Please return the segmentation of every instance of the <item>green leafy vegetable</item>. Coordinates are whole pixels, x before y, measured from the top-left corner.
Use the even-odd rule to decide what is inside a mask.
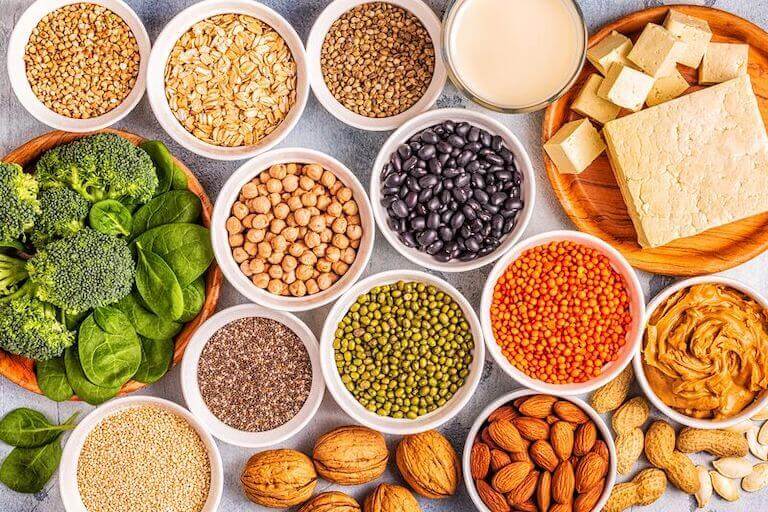
[[[147,338],[160,340],[172,338],[181,331],[183,327],[183,323],[163,319],[145,308],[137,292],[132,293],[113,305],[126,315],[138,334]]]
[[[0,240],[7,241],[14,241],[21,237],[32,228],[36,217],[40,210],[40,205],[37,197],[39,186],[34,176],[24,172],[20,164],[0,162]]]
[[[110,199],[98,202],[91,207],[89,214],[89,221],[91,228],[105,234],[115,236],[122,235],[126,236],[130,235],[132,229],[133,221],[130,210],[119,201]]]
[[[75,340],[75,335],[62,323],[58,321],[56,309],[51,305],[36,298],[29,293],[33,289],[27,283],[13,295],[6,297],[0,301],[0,348],[8,352],[26,357],[38,361],[42,361],[60,356],[66,348],[72,345]]]
[[[36,373],[38,384],[45,396],[54,401],[61,402],[71,399],[74,394],[74,392],[67,379],[63,355],[56,358],[45,361],[41,361],[36,364]]]
[[[109,388],[98,386],[89,381],[84,372],[80,363],[77,347],[70,347],[65,352],[64,358],[67,376],[67,378],[75,393],[79,398],[92,405],[98,405],[116,396],[120,390],[120,386]]]
[[[52,424],[42,413],[28,408],[20,408],[12,411],[0,420],[0,440],[14,447],[31,448],[42,446],[51,442],[57,438],[60,433],[74,428],[74,421],[77,416],[77,412],[61,425]]]
[[[173,179],[174,164],[172,156],[165,145],[161,141],[151,140],[140,143],[140,148],[148,154],[154,163],[158,180],[158,185],[155,194],[158,195],[168,191],[171,187]]]
[[[184,309],[182,314],[178,320],[181,322],[188,322],[194,319],[202,309],[205,299],[205,280],[204,276],[201,276],[182,290],[184,303]]]
[[[140,244],[145,251],[150,251],[161,257],[171,268],[176,276],[181,287],[186,287],[205,272],[208,268],[213,258],[213,253],[208,229],[200,225],[187,223],[178,223],[159,226],[142,233],[134,240],[133,245]]]
[[[79,194],[68,188],[49,188],[40,191],[39,196],[41,210],[35,222],[31,237],[35,246],[40,247],[54,239],[71,236],[84,227],[84,223],[90,208],[90,203]]]
[[[37,448],[14,448],[0,467],[0,481],[5,485],[16,492],[32,494],[39,492],[43,489],[55,472],[60,462],[62,453],[61,445],[58,440]]]
[[[119,388],[133,376],[138,368],[141,361],[141,346],[138,336],[127,317],[119,309],[109,307],[98,309],[81,324],[78,336],[78,352],[81,366],[88,380],[98,386],[105,388]]]
[[[134,238],[147,230],[164,224],[181,223],[193,223],[198,220],[202,209],[201,201],[196,195],[186,190],[173,190],[156,197],[137,211],[133,221],[132,237]]]
[[[144,250],[139,243],[137,247],[139,256],[136,279],[136,287],[147,305],[154,313],[166,319],[177,320],[184,311],[184,302],[182,289],[173,271],[161,257],[149,251]]]
[[[188,178],[185,172],[178,166],[174,165],[173,173],[173,177],[172,181],[171,188],[175,190],[188,190]]]
[[[142,360],[139,368],[133,378],[137,381],[147,384],[151,384],[161,379],[167,373],[170,368],[173,357],[175,345],[173,339],[155,340],[141,337],[142,353]]]

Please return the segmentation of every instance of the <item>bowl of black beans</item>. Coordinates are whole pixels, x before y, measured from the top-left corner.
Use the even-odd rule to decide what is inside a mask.
[[[383,146],[374,164],[370,192],[376,221],[385,237],[395,249],[414,263],[439,271],[458,272],[479,268],[494,261],[517,242],[530,220],[535,200],[535,182],[529,157],[515,135],[499,122],[483,114],[462,109],[441,109],[427,112],[409,121],[396,130]]]

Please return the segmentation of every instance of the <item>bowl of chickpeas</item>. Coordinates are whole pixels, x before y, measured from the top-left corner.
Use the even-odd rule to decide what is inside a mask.
[[[285,311],[304,311],[325,305],[339,297],[359,279],[369,260],[374,243],[375,228],[371,204],[360,182],[346,166],[334,158],[321,152],[300,148],[285,148],[267,152],[245,163],[226,182],[215,204],[211,226],[212,242],[216,259],[225,277],[239,292],[255,303]]]

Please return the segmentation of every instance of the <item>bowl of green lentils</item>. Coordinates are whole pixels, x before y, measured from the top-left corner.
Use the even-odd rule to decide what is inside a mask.
[[[376,274],[357,283],[338,300],[326,318],[321,337],[320,350],[321,369],[328,389],[341,408],[359,423],[385,433],[401,435],[413,434],[436,428],[453,418],[470,400],[480,380],[485,354],[481,326],[472,306],[460,292],[443,280],[423,272],[399,270]]]

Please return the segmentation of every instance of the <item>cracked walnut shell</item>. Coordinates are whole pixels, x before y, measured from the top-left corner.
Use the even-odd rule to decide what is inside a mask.
[[[401,486],[389,484],[380,484],[365,500],[363,508],[363,512],[421,512],[421,508],[411,492]]]
[[[316,496],[300,508],[298,512],[361,512],[360,506],[355,499],[341,492],[326,492]]]
[[[404,479],[415,492],[427,498],[436,499],[446,498],[455,494],[457,490],[460,477],[460,466],[458,458],[450,442],[443,436],[435,430],[404,437],[397,447],[396,454],[396,460],[397,466]]]
[[[319,438],[316,443],[313,454],[314,463],[318,473],[325,479],[341,485],[357,485],[373,481],[384,473],[389,456],[384,437],[380,433],[364,427],[352,426],[338,428],[327,433]]]
[[[306,501],[310,498],[317,484],[317,476],[311,460],[305,455],[297,451],[284,449],[266,451],[255,454],[248,460],[241,476],[241,481],[246,497],[257,504],[272,508],[286,508],[297,505]]]

